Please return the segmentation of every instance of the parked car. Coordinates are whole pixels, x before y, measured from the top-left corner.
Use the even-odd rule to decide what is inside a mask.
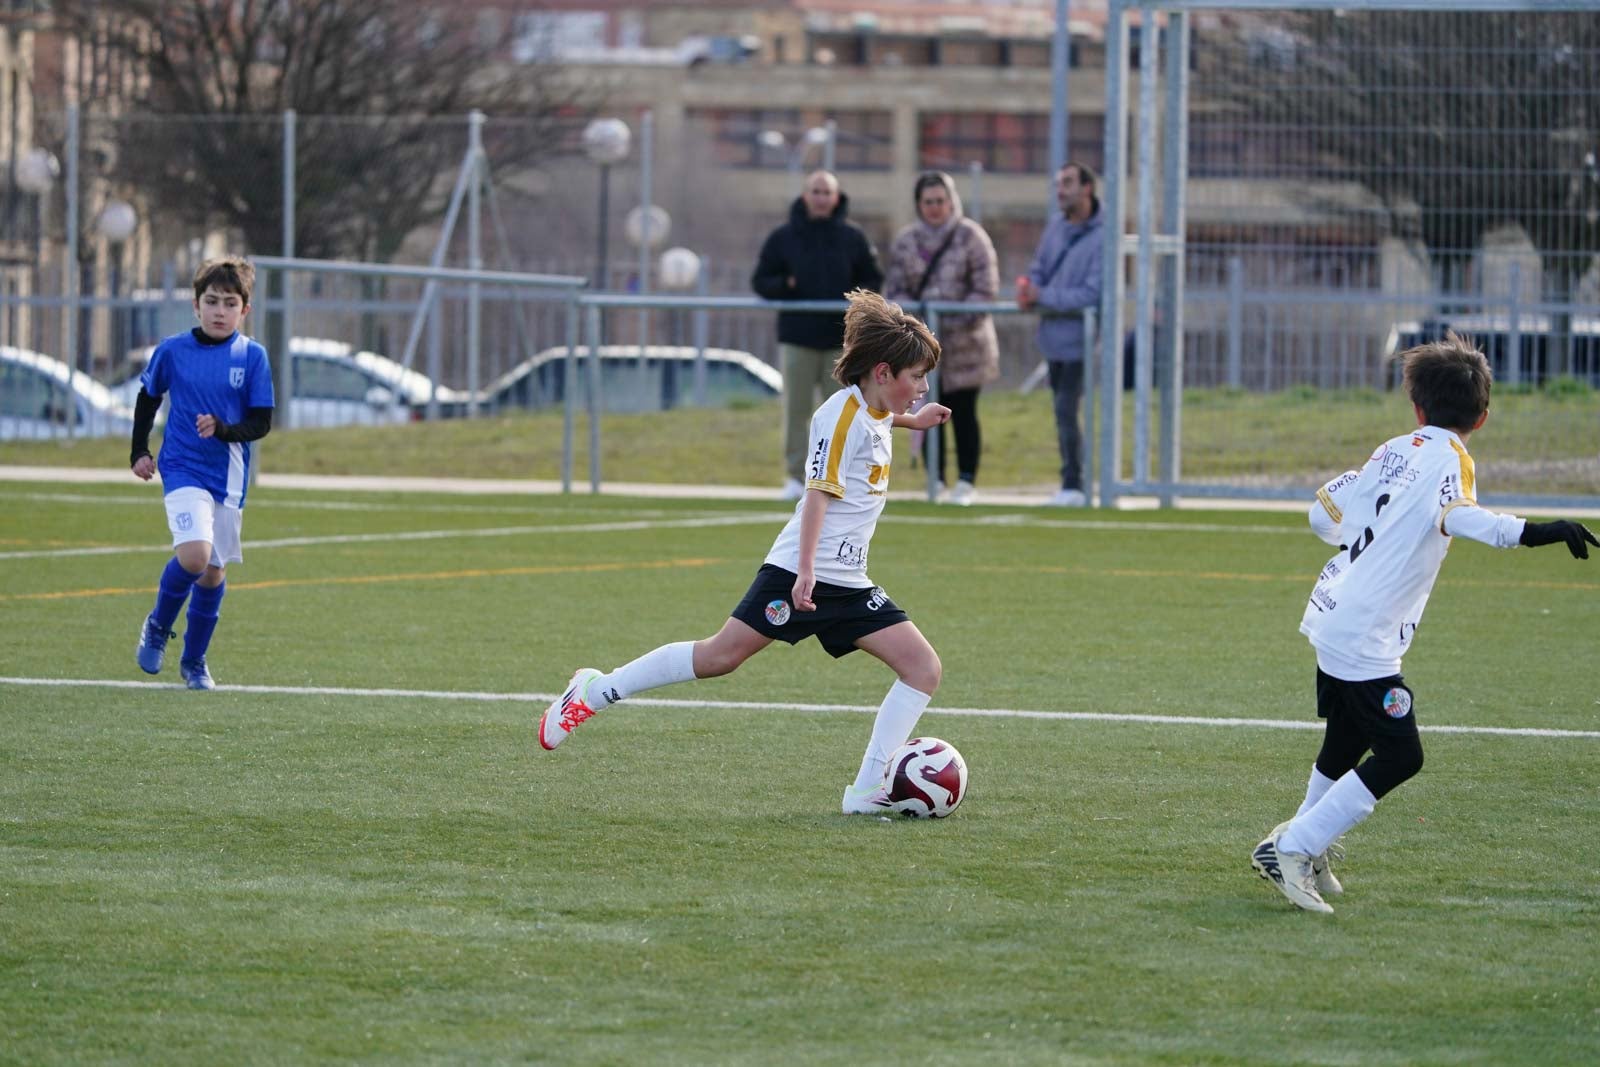
[[[1536,385],[1543,382],[1548,374],[1564,365],[1564,348],[1570,335],[1572,347],[1572,375],[1600,386],[1600,318],[1573,315],[1568,321],[1570,334],[1554,334],[1555,320],[1548,314],[1521,314],[1514,323],[1506,313],[1489,314],[1467,314],[1396,323],[1391,329],[1385,345],[1385,357],[1390,360],[1414,346],[1444,337],[1449,329],[1475,342],[1487,356],[1497,382],[1515,381]],[[1515,332],[1517,357],[1514,376],[1509,361]]]
[[[322,427],[414,421],[425,414],[431,391],[436,397],[443,415],[457,415],[466,411],[468,393],[435,384],[426,376],[377,353],[353,350],[350,344],[332,339],[296,337],[291,343],[293,366],[291,413],[295,427]],[[112,389],[130,407],[140,390],[140,377],[154,349],[148,346],[130,359],[124,379]]]
[[[601,345],[600,350],[601,409],[608,412],[640,412],[664,410],[696,402],[696,366],[700,353],[694,346],[646,345],[642,353],[638,345]],[[563,404],[566,396],[566,347],[547,348],[499,377],[483,391],[485,409],[491,411],[544,408]],[[782,374],[747,351],[707,347],[704,351],[706,404],[721,407],[736,399],[765,400],[777,397],[782,391]],[[588,346],[578,346],[576,371],[580,402],[586,402]]]
[[[129,435],[132,427],[133,409],[120,401],[101,383],[52,356],[10,346],[0,346],[0,440],[37,439],[56,437]]]

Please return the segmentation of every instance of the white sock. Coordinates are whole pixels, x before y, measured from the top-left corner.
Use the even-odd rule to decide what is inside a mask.
[[[1303,815],[1314,807],[1333,785],[1335,781],[1322,774],[1313,764],[1306,790],[1305,799],[1297,811],[1295,817]]]
[[[889,755],[898,747],[909,739],[921,715],[931,700],[931,695],[923,693],[897,680],[886,695],[877,713],[872,733],[853,787],[859,789],[876,785],[883,780]]]
[[[684,641],[661,646],[593,681],[588,690],[591,708],[599,710],[637,693],[694,679],[693,660],[694,642]]]
[[[1279,838],[1278,851],[1316,856],[1325,851],[1333,841],[1368,817],[1373,812],[1377,800],[1352,769],[1336,781],[1309,811],[1296,817]]]

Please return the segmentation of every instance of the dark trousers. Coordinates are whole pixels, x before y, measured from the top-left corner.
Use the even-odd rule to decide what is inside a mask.
[[[981,450],[981,434],[977,413],[978,398],[980,389],[946,390],[941,387],[939,402],[951,409],[950,425],[954,428],[958,477],[975,485]],[[947,478],[948,438],[943,424],[939,428],[939,477],[946,485],[950,484]]]
[[[1081,490],[1083,477],[1082,464],[1083,443],[1080,413],[1084,376],[1084,362],[1080,360],[1069,362],[1048,361],[1047,366],[1048,376],[1054,399],[1054,410],[1061,461],[1061,488]]]

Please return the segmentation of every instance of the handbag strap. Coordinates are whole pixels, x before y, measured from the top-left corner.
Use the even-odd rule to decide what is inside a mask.
[[[912,292],[911,301],[920,301],[923,293],[940,259],[951,244],[960,226],[958,222],[952,229],[930,259],[924,273]]]

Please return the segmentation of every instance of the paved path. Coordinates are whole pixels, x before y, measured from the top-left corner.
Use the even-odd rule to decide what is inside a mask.
[[[468,495],[533,495],[562,493],[561,483],[553,480],[358,476],[262,473],[257,483],[266,488],[359,492],[421,492]],[[727,500],[754,500],[780,503],[777,490],[758,487],[619,482],[602,482],[599,493],[609,496]],[[0,465],[0,481],[41,482],[60,484],[135,483],[128,471],[114,469]],[[979,487],[979,502],[986,505],[1046,507],[1053,491],[1050,487],[992,489]],[[1216,510],[1304,510],[1309,503],[1295,501],[1230,500],[1181,500],[1179,507]],[[1119,500],[1118,509],[1141,510],[1157,506],[1155,498],[1129,497]],[[915,489],[895,490],[890,498],[901,500],[925,500],[925,490],[919,485]],[[587,495],[591,491],[587,479],[574,481],[573,493]]]

